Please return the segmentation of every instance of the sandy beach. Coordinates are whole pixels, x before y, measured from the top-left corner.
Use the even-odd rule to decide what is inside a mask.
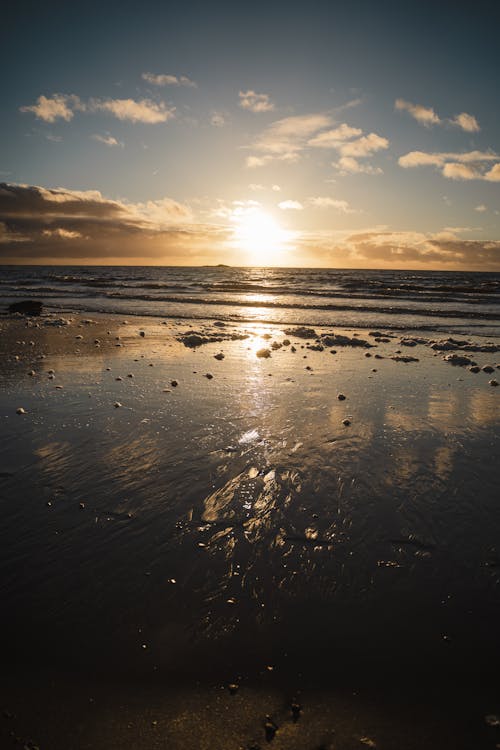
[[[2,745],[57,750],[148,748],[353,750],[357,748],[452,750],[500,746],[498,675],[500,607],[500,519],[498,514],[499,342],[486,337],[456,337],[411,331],[319,328],[60,312],[34,317],[1,317],[0,414],[2,656],[0,741]]]

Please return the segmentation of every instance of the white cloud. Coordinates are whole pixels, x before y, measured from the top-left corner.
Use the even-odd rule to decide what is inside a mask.
[[[476,212],[483,213],[487,211],[487,206],[483,204],[481,204],[476,206],[475,207],[474,209]]]
[[[245,92],[241,91],[239,92],[240,106],[241,107],[255,113],[259,113],[271,111],[274,109],[274,104],[272,103],[268,94],[259,94],[252,90],[249,90]]]
[[[354,210],[350,207],[348,201],[336,199],[326,196],[327,197],[319,196],[317,197],[312,197],[307,200],[308,204],[314,207],[319,208],[333,208],[342,213],[354,213]]]
[[[210,121],[211,125],[215,127],[224,127],[227,123],[227,116],[220,112],[213,112],[211,116]]]
[[[495,182],[500,182],[500,163],[493,165],[493,167],[484,175],[484,179],[488,181]]]
[[[309,138],[320,130],[331,125],[331,117],[322,113],[289,117],[274,122],[265,129],[252,144],[252,148],[260,155],[252,155],[246,158],[246,166],[253,167],[263,166],[275,159],[290,162],[297,161],[305,147]]]
[[[448,178],[458,180],[472,180],[480,177],[479,173],[472,167],[466,164],[454,162],[448,162],[443,166],[442,175]]]
[[[427,127],[436,124],[441,124],[441,120],[432,108],[421,105],[411,103],[402,99],[397,99],[395,102],[395,109],[401,111],[406,111],[420,123]]]
[[[81,232],[68,230],[61,228],[56,229],[52,230],[47,229],[42,231],[42,235],[50,237],[56,237],[67,240],[71,239],[75,239],[82,238]]]
[[[498,161],[500,156],[493,152],[475,151],[456,153],[451,152],[433,153],[414,151],[400,157],[398,161],[399,165],[404,168],[409,168],[421,166],[435,166],[441,169],[442,175],[451,179],[466,180],[477,179],[491,181],[500,181],[500,162],[494,165],[486,172],[485,165],[491,161]]]
[[[362,135],[362,130],[343,123],[336,128],[318,134],[308,142],[310,146],[325,148],[337,148],[340,142]]]
[[[20,107],[20,112],[33,112],[37,118],[42,120],[48,123],[52,123],[59,119],[61,119],[67,122],[71,121],[74,115],[74,109],[82,109],[84,108],[78,96],[72,95],[54,94],[51,98],[43,95],[39,96],[35,105],[25,106]]]
[[[362,164],[356,159],[350,156],[342,156],[338,162],[332,162],[332,166],[338,169],[341,176],[344,176],[348,174],[363,174],[378,175],[383,173],[381,168],[373,166],[369,164]]]
[[[456,125],[466,132],[479,132],[480,128],[479,124],[474,116],[463,112],[454,117],[450,122],[455,125]]]
[[[122,146],[125,145],[109,134],[104,136],[99,134],[92,134],[91,138],[105,145],[110,146]]]
[[[338,150],[341,156],[358,158],[370,156],[377,151],[387,149],[389,145],[389,141],[385,138],[380,136],[375,133],[371,133],[367,135],[339,145]]]
[[[110,113],[119,119],[134,122],[140,122],[148,124],[155,124],[167,121],[175,116],[175,107],[167,108],[163,102],[157,103],[149,99],[144,99],[137,101],[130,99],[92,99],[89,105],[92,111],[101,111]]]
[[[281,187],[279,185],[275,184],[273,184],[271,189],[275,192],[279,192],[281,191]]]
[[[298,201],[290,200],[279,202],[278,207],[282,210],[303,210],[304,206]]]
[[[248,186],[248,188],[252,191],[261,191],[266,190],[266,187],[263,185],[262,184],[250,183]]]
[[[188,77],[183,75],[179,77],[171,74],[155,74],[148,72],[142,74],[142,79],[153,85],[160,86],[165,86],[169,85],[178,86],[197,87],[196,83]]]

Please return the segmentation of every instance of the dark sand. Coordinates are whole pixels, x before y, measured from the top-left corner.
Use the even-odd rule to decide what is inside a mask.
[[[307,750],[364,748],[449,750],[498,748],[500,623],[500,511],[498,501],[499,389],[488,383],[500,376],[498,351],[433,350],[430,340],[408,345],[409,331],[379,343],[365,331],[334,331],[371,342],[372,348],[335,345],[316,352],[314,342],[273,327],[192,324],[199,335],[224,337],[247,332],[248,339],[206,343],[192,350],[176,339],[190,330],[190,324],[123,318],[73,316],[69,326],[45,325],[45,319],[1,319],[0,435],[2,651],[0,742],[6,747],[37,745],[42,750],[270,747]],[[476,373],[442,359],[452,352],[495,370]],[[263,347],[272,350],[269,359],[255,356]]]

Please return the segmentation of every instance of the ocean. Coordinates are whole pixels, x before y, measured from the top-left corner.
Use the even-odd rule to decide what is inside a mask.
[[[1,310],[14,300],[33,298],[43,301],[49,309],[113,313],[181,319],[214,319],[239,322],[423,330],[492,337],[500,334],[500,274],[469,272],[269,268],[240,268],[221,266],[194,267],[126,266],[2,266],[0,270]]]

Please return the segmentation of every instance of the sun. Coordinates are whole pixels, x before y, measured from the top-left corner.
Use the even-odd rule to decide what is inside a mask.
[[[233,231],[232,244],[238,250],[243,252],[248,263],[252,265],[260,265],[271,266],[280,264],[289,244],[292,234],[289,230],[283,229],[273,216],[257,207],[247,207],[240,211],[234,211],[231,219],[234,226]]]

